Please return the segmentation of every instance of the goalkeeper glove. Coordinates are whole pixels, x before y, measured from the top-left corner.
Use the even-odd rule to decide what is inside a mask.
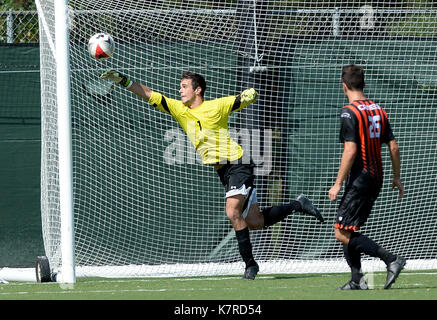
[[[100,77],[102,79],[108,79],[125,87],[126,88],[130,88],[132,85],[133,81],[128,77],[112,69],[110,69],[101,74]]]
[[[258,96],[258,92],[255,89],[251,88],[249,89],[247,89],[242,92],[241,92],[240,96],[241,98],[241,102],[244,104],[249,104],[254,102],[257,101]]]

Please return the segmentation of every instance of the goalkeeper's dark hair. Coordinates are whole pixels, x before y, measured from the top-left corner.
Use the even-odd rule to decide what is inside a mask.
[[[188,71],[184,71],[182,74],[181,80],[184,79],[191,79],[192,81],[192,85],[193,89],[196,89],[198,87],[202,88],[201,95],[203,99],[206,88],[206,82],[204,78],[199,74],[192,72]]]
[[[352,64],[350,65],[344,66],[342,69],[342,82],[345,83],[349,90],[363,90],[365,86],[364,75],[364,71],[362,67]]]

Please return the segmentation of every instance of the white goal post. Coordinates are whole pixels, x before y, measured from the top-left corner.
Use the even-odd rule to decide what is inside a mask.
[[[214,170],[200,163],[184,134],[172,118],[142,101],[123,88],[99,79],[101,72],[113,68],[172,98],[179,99],[179,81],[182,71],[189,70],[203,74],[207,80],[206,100],[237,94],[248,87],[255,87],[261,95],[257,103],[230,117],[231,130],[256,163],[258,199],[262,207],[288,202],[303,192],[318,206],[328,222],[320,225],[309,217],[297,213],[268,229],[250,232],[255,254],[261,273],[343,272],[349,271],[339,244],[333,237],[333,223],[337,206],[329,201],[326,194],[336,177],[342,148],[338,140],[339,112],[346,101],[341,90],[340,75],[342,65],[354,63],[364,67],[367,81],[366,94],[386,108],[402,153],[402,174],[407,196],[400,202],[390,185],[391,171],[388,152],[384,149],[385,179],[383,190],[363,231],[381,245],[408,259],[406,269],[437,269],[436,163],[437,147],[437,10],[431,5],[422,8],[388,1],[372,1],[373,6],[357,5],[358,1],[298,1],[248,0],[180,1],[38,0],[40,29],[42,129],[41,207],[45,252],[57,281],[73,283],[77,277],[190,276],[242,274],[243,268],[234,234],[224,211],[224,190]],[[116,43],[114,56],[106,60],[94,60],[87,53],[87,40],[98,31],[110,34]],[[363,262],[363,272],[385,270],[385,265],[366,256]]]

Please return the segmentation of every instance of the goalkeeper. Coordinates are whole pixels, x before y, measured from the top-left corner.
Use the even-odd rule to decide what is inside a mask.
[[[179,92],[181,99],[179,100],[169,98],[160,93],[153,91],[147,86],[133,81],[128,77],[112,69],[102,74],[100,78],[108,79],[119,84],[138,96],[144,99],[158,109],[172,116],[184,130],[193,145],[195,150],[202,158],[203,164],[214,166],[226,192],[225,212],[235,231],[238,244],[239,251],[246,266],[243,279],[254,280],[260,268],[253,257],[249,229],[259,229],[268,227],[282,220],[290,214],[296,212],[301,212],[313,216],[321,222],[325,221],[323,217],[306,196],[302,195],[290,203],[278,206],[264,208],[261,212],[258,205],[254,183],[254,162],[243,163],[243,150],[240,145],[231,139],[228,127],[228,117],[232,113],[240,110],[256,101],[258,94],[253,88],[247,89],[239,94],[220,98],[214,100],[204,101],[204,94],[207,86],[204,78],[199,74],[187,71],[182,73]]]

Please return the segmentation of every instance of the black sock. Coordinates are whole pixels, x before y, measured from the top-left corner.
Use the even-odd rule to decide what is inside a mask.
[[[387,265],[396,260],[396,255],[393,254],[384,248],[383,247],[379,247],[378,252],[378,257],[380,257],[386,264]]]
[[[300,210],[301,206],[299,202],[297,201],[292,201],[292,202],[288,204],[270,207],[263,209],[262,213],[264,217],[264,227],[268,227],[278,222],[283,220],[285,218],[290,214]]]
[[[395,260],[396,259],[395,255],[394,255],[385,249],[379,246],[378,244],[368,237],[362,234],[354,232],[351,236],[349,242],[349,246],[358,252],[362,252],[368,255],[373,257],[377,257],[383,260],[387,264]]]
[[[244,228],[235,232],[238,244],[240,254],[242,258],[246,265],[246,268],[256,263],[253,257],[249,231],[248,227]]]
[[[347,245],[343,245],[343,247],[344,255],[348,264],[351,269],[352,281],[359,283],[360,280],[363,275],[361,269],[361,254]]]

